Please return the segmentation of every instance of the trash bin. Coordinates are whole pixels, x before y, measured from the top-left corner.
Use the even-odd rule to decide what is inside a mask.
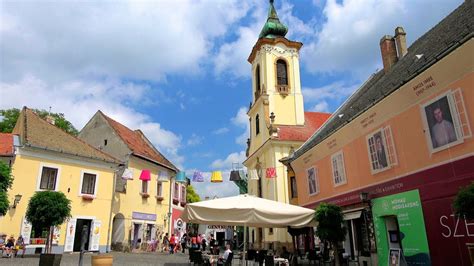
[[[107,255],[103,254],[105,255],[93,255],[91,258],[91,262],[92,266],[112,266],[113,264],[113,256],[111,255]]]

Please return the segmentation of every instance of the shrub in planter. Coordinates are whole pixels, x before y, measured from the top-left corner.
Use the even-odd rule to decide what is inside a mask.
[[[58,226],[62,224],[70,217],[71,209],[70,201],[62,192],[50,191],[41,191],[35,193],[33,197],[29,201],[26,213],[26,218],[32,225],[36,232],[41,232],[43,228],[48,228],[49,230],[46,243],[45,254],[40,255],[40,265],[59,265],[62,254],[51,254],[51,243],[54,230],[54,226]]]

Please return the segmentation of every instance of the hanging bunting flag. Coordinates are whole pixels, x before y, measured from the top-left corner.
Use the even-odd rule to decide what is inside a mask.
[[[176,182],[183,183],[187,182],[186,181],[186,175],[184,171],[181,171],[177,173],[176,178]]]
[[[147,181],[151,180],[151,175],[150,170],[147,169],[143,169],[141,173],[139,179],[143,181]]]
[[[250,180],[259,180],[258,173],[257,175],[257,170],[255,169],[251,169],[248,171],[249,179]]]
[[[122,179],[125,180],[133,180],[133,171],[130,169],[126,168],[123,173],[122,175]]]
[[[169,175],[168,171],[160,170],[158,173],[157,181],[164,182],[168,182],[169,180]]]
[[[236,181],[241,180],[241,178],[238,171],[237,170],[233,170],[230,172],[230,176],[229,180],[232,181]]]
[[[219,171],[215,171],[213,172],[212,173],[211,178],[211,182],[216,183],[223,182],[222,175],[223,174]]]
[[[275,167],[269,167],[271,168],[267,168],[266,171],[266,177],[269,178],[275,178],[276,176],[276,171]]]
[[[201,172],[197,171],[195,171],[193,175],[192,180],[194,182],[204,182],[204,178]]]

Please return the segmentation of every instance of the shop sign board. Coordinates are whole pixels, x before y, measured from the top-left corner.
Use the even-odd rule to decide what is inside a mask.
[[[76,219],[74,218],[70,218],[67,224],[66,231],[66,235],[64,248],[64,252],[72,252],[74,247],[74,242],[76,227]]]
[[[23,238],[24,239],[24,243],[29,244],[30,244],[30,239],[32,228],[32,226],[27,220],[25,216],[22,221],[21,230],[21,235]]]
[[[156,221],[157,215],[155,214],[146,213],[136,212],[132,212],[132,219],[143,220]]]
[[[91,225],[92,229],[90,233],[91,234],[90,239],[91,239],[90,244],[90,251],[98,251],[99,249],[99,245],[101,226],[101,221],[99,220],[93,220]]]
[[[379,198],[372,199],[372,208],[377,246],[377,251],[379,258],[379,265],[384,265],[389,259],[389,253],[390,251],[389,242],[385,220],[387,216],[397,216],[400,233],[402,251],[401,255],[404,257],[408,264],[415,265],[431,265],[429,250],[425,227],[423,212],[420,198],[418,190],[413,190]]]

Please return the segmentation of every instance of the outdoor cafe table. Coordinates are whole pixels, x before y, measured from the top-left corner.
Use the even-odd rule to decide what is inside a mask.
[[[219,255],[213,255],[205,253],[202,254],[204,260],[207,261],[212,265],[217,265],[218,259],[219,259]]]
[[[288,259],[283,258],[279,258],[275,257],[274,259],[274,263],[278,265],[289,265]]]

